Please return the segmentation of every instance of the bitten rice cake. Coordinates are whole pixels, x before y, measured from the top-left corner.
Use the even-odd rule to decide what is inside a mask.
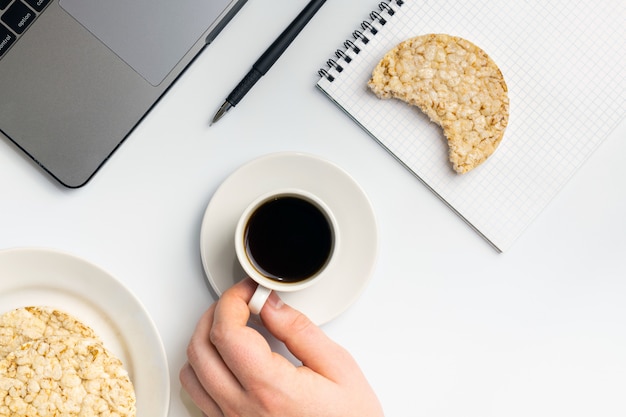
[[[502,140],[509,117],[509,101],[506,84],[500,70],[491,58],[481,49],[465,39],[444,34],[427,34],[404,41],[388,52],[376,66],[368,83],[369,88],[381,99],[395,98],[418,107],[434,122],[441,126],[448,141],[450,162],[457,173],[466,173],[485,161],[495,150]]]

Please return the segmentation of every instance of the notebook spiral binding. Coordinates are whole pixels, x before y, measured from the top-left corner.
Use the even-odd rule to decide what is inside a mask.
[[[323,68],[318,71],[319,76],[325,78],[332,83],[335,79],[334,74],[338,74],[343,71],[344,65],[348,65],[353,59],[352,55],[358,55],[361,51],[361,46],[368,44],[372,36],[376,36],[381,27],[385,25],[390,17],[394,16],[396,12],[405,2],[401,0],[389,0],[379,3],[378,10],[372,11],[369,15],[370,20],[361,22],[360,29],[355,30],[352,35],[353,39],[346,40],[343,45],[344,49],[338,49],[335,53],[335,58],[328,59],[327,64],[328,68]]]

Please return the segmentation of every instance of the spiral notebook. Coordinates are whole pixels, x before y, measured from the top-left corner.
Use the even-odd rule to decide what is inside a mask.
[[[626,116],[626,49],[626,3],[622,0],[604,0],[600,2],[560,0],[555,1],[453,0],[394,0],[375,4],[364,10],[355,10],[354,20],[344,40],[339,40],[336,53],[321,70],[317,87],[323,92],[472,227],[499,251],[506,251],[548,204],[581,165]],[[385,53],[403,40],[426,33],[446,33],[467,39],[484,49],[499,66],[508,85],[510,104],[509,124],[499,148],[487,161],[469,173],[461,175],[454,173],[448,161],[447,142],[441,129],[415,108],[396,100],[380,100],[366,87],[372,70]]]

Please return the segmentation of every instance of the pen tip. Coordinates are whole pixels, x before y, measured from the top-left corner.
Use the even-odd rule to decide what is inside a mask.
[[[215,114],[210,124],[211,125],[212,125],[221,119],[224,115],[232,106],[228,101],[225,101]]]

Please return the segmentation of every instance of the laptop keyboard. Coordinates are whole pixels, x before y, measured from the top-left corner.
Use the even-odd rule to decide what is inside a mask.
[[[0,0],[0,60],[11,47],[31,25],[36,18],[44,10],[51,0]]]

